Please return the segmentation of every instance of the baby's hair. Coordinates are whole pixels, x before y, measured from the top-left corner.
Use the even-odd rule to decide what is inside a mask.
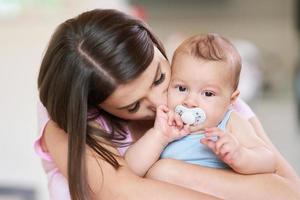
[[[189,38],[184,41],[176,50],[173,57],[173,62],[178,54],[182,53],[187,54],[200,59],[212,61],[223,61],[231,65],[231,70],[233,70],[233,74],[232,78],[233,82],[233,89],[236,90],[238,86],[240,73],[241,69],[241,58],[237,50],[231,42],[225,38],[217,34],[211,33],[203,35],[196,35]]]

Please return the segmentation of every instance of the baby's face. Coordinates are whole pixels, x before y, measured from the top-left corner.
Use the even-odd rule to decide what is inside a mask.
[[[201,128],[212,127],[217,126],[222,119],[224,115],[231,103],[233,91],[232,86],[232,78],[230,69],[225,62],[217,61],[207,61],[195,58],[189,55],[182,54],[178,54],[174,60],[173,60],[171,72],[171,81],[168,90],[168,105],[170,109],[174,110],[177,105],[181,104],[189,108],[198,107],[202,108],[206,114],[206,120]]]

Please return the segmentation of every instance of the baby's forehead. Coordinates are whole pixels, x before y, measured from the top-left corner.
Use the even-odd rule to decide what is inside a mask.
[[[216,70],[222,71],[223,72],[230,73],[234,71],[234,64],[227,60],[211,60],[198,57],[185,53],[180,53],[173,57],[171,65],[172,68],[171,69],[172,71],[179,70],[191,70],[190,67],[192,65],[197,67],[193,68],[195,71],[197,68],[201,69],[201,67],[206,67],[213,68]]]
[[[190,56],[186,56],[182,55],[177,59],[173,59],[171,71],[172,80],[177,81],[184,80],[188,82],[194,82],[196,85],[196,82],[203,83],[202,85],[206,83],[211,85],[215,84],[227,86],[228,84],[233,85],[231,84],[234,80],[235,75],[234,67],[231,66],[231,64],[224,61],[218,61],[206,60],[201,58],[197,58]]]

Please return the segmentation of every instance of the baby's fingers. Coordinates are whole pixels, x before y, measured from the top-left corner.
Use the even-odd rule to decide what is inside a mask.
[[[210,140],[209,138],[202,138],[200,141],[201,143],[205,145],[214,152],[216,151],[215,144],[215,142]]]
[[[189,127],[188,129],[189,125],[185,125],[181,128],[179,128],[180,131],[179,132],[182,137],[183,137],[189,134]]]
[[[206,128],[205,131],[205,136],[207,137],[211,137],[215,136],[219,137],[223,137],[225,133],[220,129],[216,127],[212,127],[214,128]]]
[[[156,112],[156,117],[161,118],[162,118],[166,119],[167,115],[165,114],[167,114],[169,110],[167,106],[163,105],[161,105],[157,107]]]
[[[185,124],[183,127],[183,130],[188,133],[190,132],[190,125],[189,124]]]
[[[216,142],[216,149],[218,155],[223,145],[230,143],[231,143],[231,142],[230,138],[225,135],[225,136],[219,138]]]
[[[182,120],[180,116],[176,113],[174,113],[174,116],[173,114],[175,122],[177,127],[180,128],[184,127],[182,126],[184,125]]]
[[[223,161],[229,165],[232,165],[233,163],[233,158],[231,153],[227,153],[223,158]]]
[[[174,117],[174,113],[173,112],[169,112],[168,115],[168,125],[170,126],[174,125],[175,121]]]
[[[223,145],[222,146],[219,150],[219,154],[224,160],[224,158],[226,155],[231,153],[232,149],[231,145],[227,143]]]
[[[157,110],[161,110],[161,111],[166,113],[169,112],[169,108],[165,105],[161,104],[163,105],[159,105],[157,108]]]

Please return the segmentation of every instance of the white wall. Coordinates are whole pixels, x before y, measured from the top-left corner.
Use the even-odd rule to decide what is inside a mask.
[[[37,87],[36,85],[37,73],[43,51],[49,37],[49,29],[40,23],[20,20],[1,23],[0,48],[0,71],[0,89],[1,93],[0,104],[0,149],[0,156],[1,160],[0,169],[0,185],[7,185],[31,186],[37,188],[40,193],[39,199],[47,199],[46,194],[46,179],[41,167],[40,161],[34,153],[33,148],[33,141],[37,134],[36,104],[37,98]]]

